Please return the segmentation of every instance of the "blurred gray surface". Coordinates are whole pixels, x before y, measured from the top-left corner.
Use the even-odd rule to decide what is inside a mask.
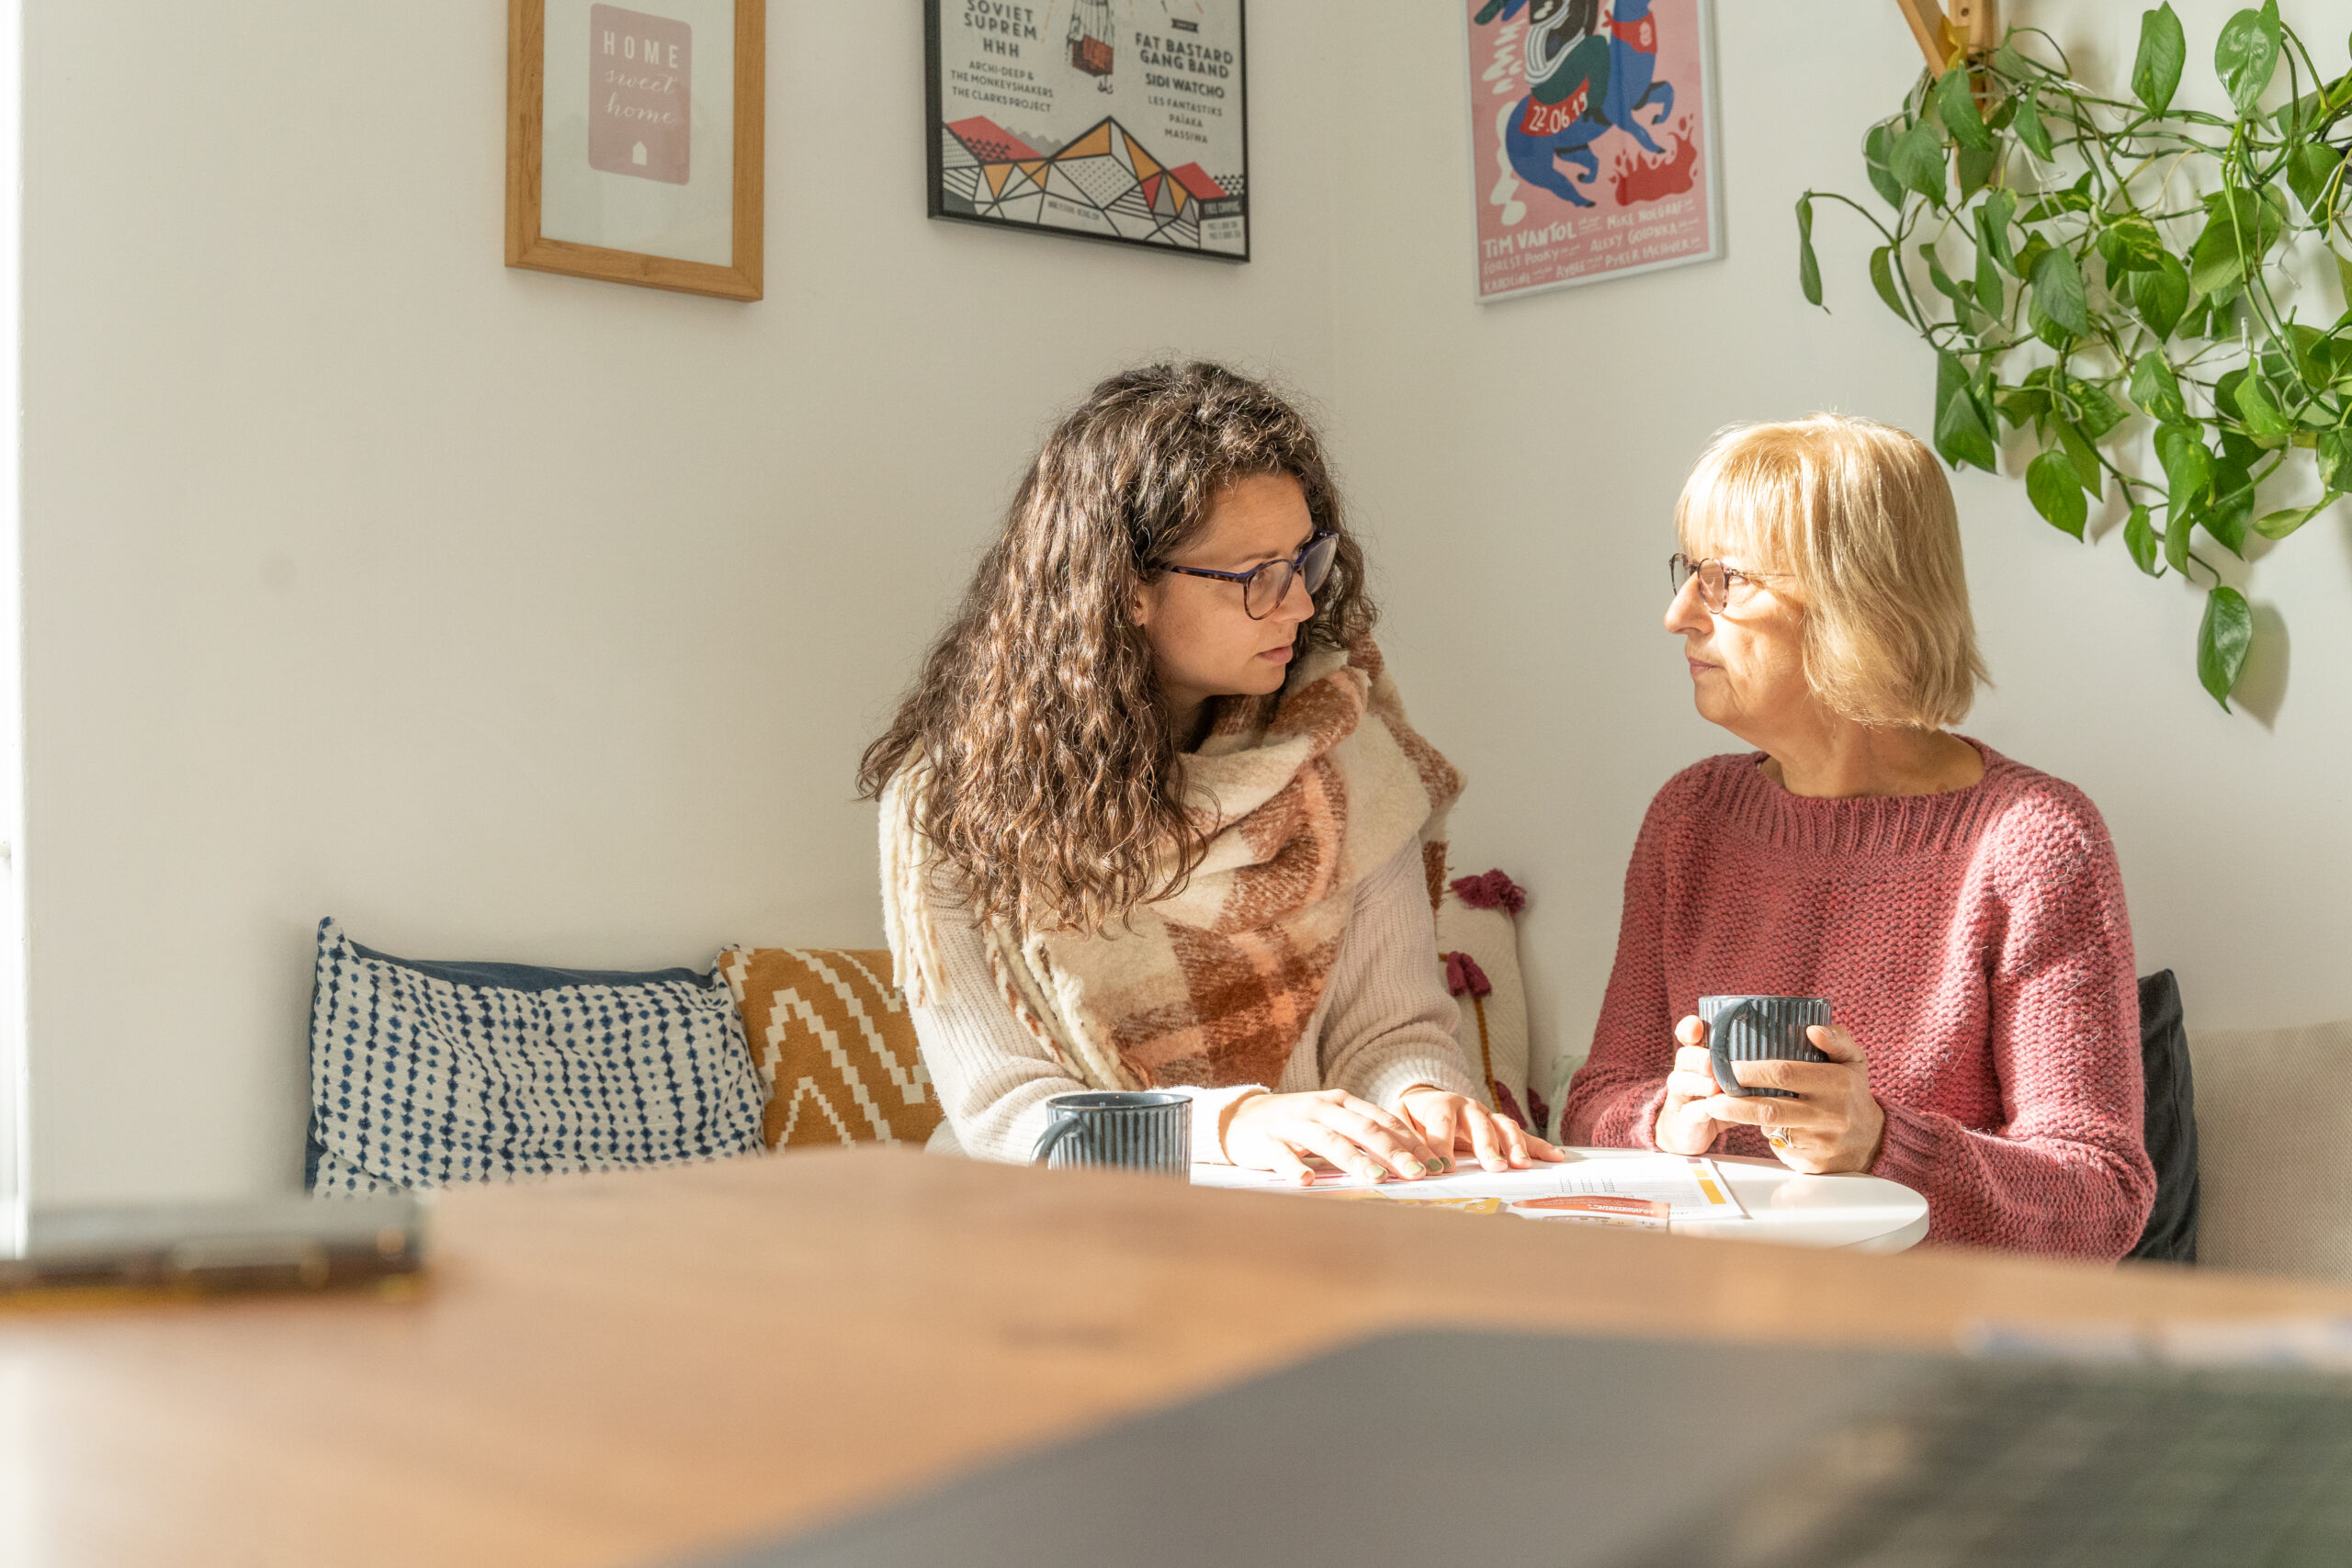
[[[702,1559],[697,1568],[999,1568],[1127,1564],[1139,1568],[1317,1568],[1393,1563],[1485,1562],[1577,1568],[1616,1562],[1772,1466],[1797,1445],[1934,1363],[1898,1355],[1458,1331],[1422,1331],[1382,1337],[993,1467],[819,1532]]]

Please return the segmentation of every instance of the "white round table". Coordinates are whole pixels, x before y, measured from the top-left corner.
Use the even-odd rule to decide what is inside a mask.
[[[1709,1156],[1723,1174],[1749,1218],[1743,1220],[1675,1222],[1674,1234],[1871,1252],[1898,1252],[1915,1246],[1928,1230],[1928,1202],[1920,1194],[1894,1181],[1859,1173],[1821,1176],[1800,1174],[1770,1159],[1715,1155]],[[1567,1151],[1579,1159],[1600,1160],[1645,1156],[1649,1151],[1575,1147]]]
[[[1796,1173],[1774,1160],[1715,1155],[1707,1156],[1727,1183],[1744,1215],[1688,1217],[1685,1197],[1677,1197],[1671,1231],[1679,1235],[1877,1252],[1903,1251],[1924,1238],[1929,1223],[1925,1197],[1896,1182],[1862,1174],[1815,1176]],[[1474,1167],[1424,1181],[1372,1183],[1329,1171],[1317,1186],[1318,1195],[1344,1199],[1389,1199],[1488,1213],[1538,1194],[1594,1189],[1572,1179],[1576,1166],[1614,1161],[1640,1160],[1654,1168],[1601,1181],[1600,1190],[1660,1197],[1689,1181],[1681,1157],[1642,1149],[1571,1147],[1569,1167],[1546,1162],[1526,1170],[1489,1176]],[[1302,1189],[1271,1173],[1203,1163],[1191,1168],[1193,1185],[1298,1194]],[[1656,1168],[1662,1164],[1673,1171],[1665,1190],[1658,1190]]]

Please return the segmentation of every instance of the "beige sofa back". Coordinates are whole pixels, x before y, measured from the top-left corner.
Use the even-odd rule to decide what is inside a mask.
[[[2282,1030],[2192,1032],[2190,1038],[2200,1163],[2199,1265],[2216,1268],[2352,1280],[2352,1020]]]

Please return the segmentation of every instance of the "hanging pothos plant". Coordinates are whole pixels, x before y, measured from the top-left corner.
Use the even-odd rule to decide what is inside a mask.
[[[2041,447],[2024,473],[2030,502],[2052,526],[2083,538],[2093,503],[2120,499],[2126,550],[2143,574],[2179,573],[2209,589],[2197,649],[2199,681],[2225,709],[2254,636],[2250,605],[2209,559],[2216,547],[2242,557],[2250,538],[2284,539],[2352,487],[2352,310],[2313,310],[2328,270],[2352,300],[2352,193],[2346,189],[2352,74],[2326,78],[2271,1],[2230,18],[2213,54],[2233,116],[2175,107],[2188,48],[2171,5],[2144,13],[2128,102],[2086,88],[2046,32],[2015,28],[1996,51],[1922,76],[1898,113],[1871,129],[1863,144],[1869,180],[1893,217],[1838,194],[1809,191],[1797,203],[1802,289],[1811,303],[1823,302],[1812,231],[1815,200],[1843,202],[1880,232],[1868,269],[1880,299],[1937,352],[1935,445],[1948,464],[1997,470],[1996,432],[2030,428]],[[2134,408],[2154,422],[2152,449],[2139,446]]]

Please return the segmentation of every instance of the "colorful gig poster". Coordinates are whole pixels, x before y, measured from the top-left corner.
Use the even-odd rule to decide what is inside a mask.
[[[1249,259],[1243,0],[926,0],[931,120],[930,215],[1243,260]]]
[[[1712,0],[1466,0],[1479,299],[1484,300],[1721,257],[1724,253],[1714,118]]]

